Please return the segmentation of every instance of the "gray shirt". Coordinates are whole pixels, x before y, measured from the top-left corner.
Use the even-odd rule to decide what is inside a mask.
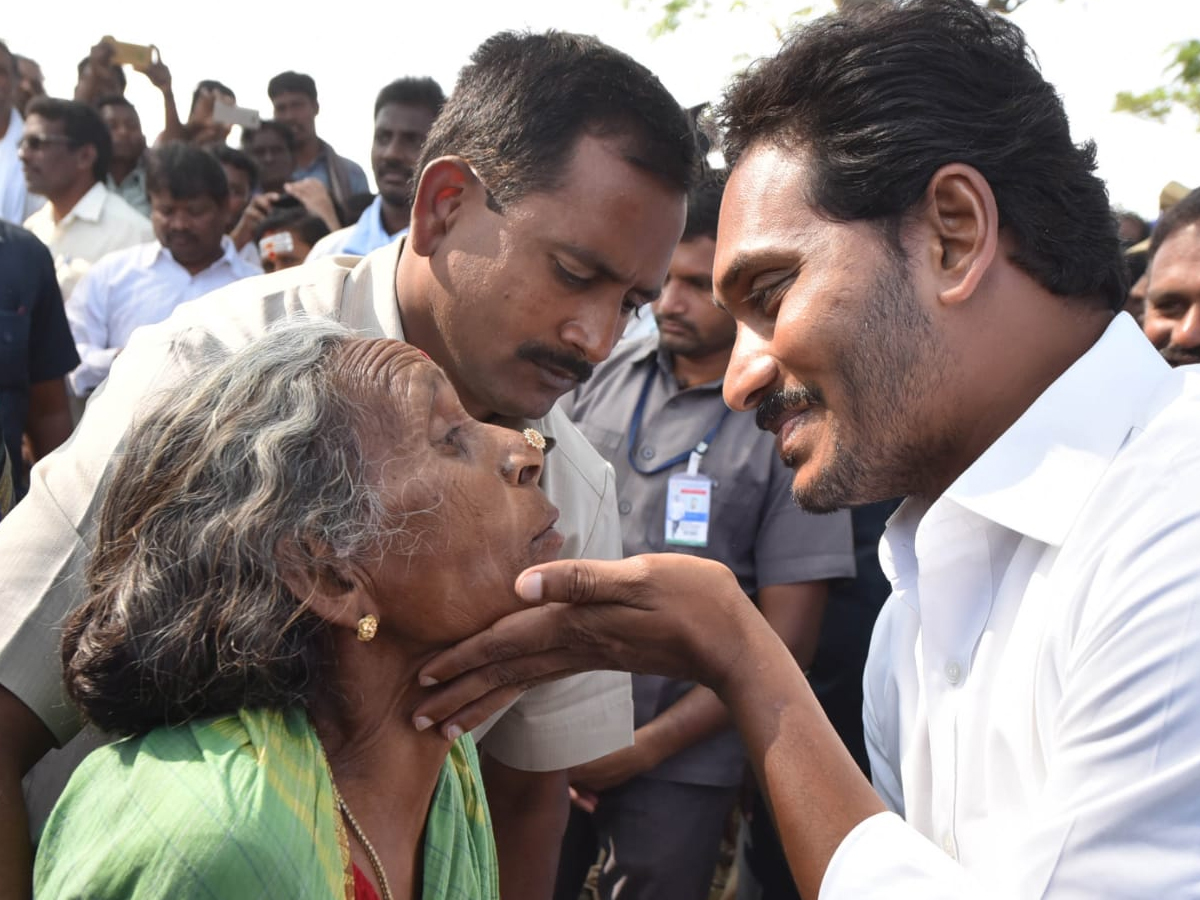
[[[727,413],[719,380],[681,390],[672,373],[669,354],[658,349],[656,336],[620,344],[614,353],[563,405],[587,438],[615,469],[624,554],[681,552],[716,560],[730,567],[751,599],[761,587],[852,576],[855,572],[849,513],[814,516],[796,507],[789,495],[793,474],[776,455],[773,435],[757,428],[753,411]],[[713,482],[708,546],[699,548],[666,545],[663,531],[670,475],[687,470],[686,460],[655,474],[641,474],[691,450],[719,420],[721,424],[699,467]],[[732,785],[740,782],[743,754],[735,732],[730,729],[677,754],[650,773],[650,777],[695,784]],[[634,679],[635,726],[641,727],[693,688],[691,682],[637,674]],[[629,447],[630,422],[647,378],[650,382],[636,443]]]

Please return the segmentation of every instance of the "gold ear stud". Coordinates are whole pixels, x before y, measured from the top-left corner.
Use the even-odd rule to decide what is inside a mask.
[[[378,620],[373,614],[367,614],[360,618],[357,625],[357,639],[362,642],[369,642],[375,638],[378,628]]]

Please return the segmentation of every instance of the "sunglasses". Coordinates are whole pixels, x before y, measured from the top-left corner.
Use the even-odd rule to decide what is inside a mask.
[[[70,138],[60,135],[38,135],[24,134],[18,143],[18,147],[32,152],[39,152],[48,146],[56,144],[70,145],[73,143]]]

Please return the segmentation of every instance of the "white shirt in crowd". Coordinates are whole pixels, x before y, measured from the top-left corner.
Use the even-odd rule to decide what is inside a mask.
[[[20,225],[46,202],[40,195],[28,193],[23,167],[18,156],[18,145],[23,134],[24,122],[15,108],[10,111],[8,127],[0,142],[0,219]]]
[[[865,679],[865,724],[875,786],[893,812],[870,817],[849,834],[830,861],[820,900],[851,898],[1179,898],[1200,894],[1200,367],[1171,369],[1123,313],[1089,352],[1074,364],[930,507],[908,501],[890,521],[880,556],[894,588],[875,629]]]
[[[58,223],[54,223],[52,206],[48,203],[26,220],[24,225],[49,247],[55,262],[57,276],[64,300],[68,299],[74,287],[92,264],[108,253],[155,239],[150,220],[120,197],[107,190],[103,183],[96,182]]]
[[[154,241],[109,254],[95,264],[79,284],[66,306],[68,319],[81,361],[81,365],[70,374],[69,381],[75,396],[84,397],[106,378],[113,360],[137,328],[165,320],[180,305],[247,276],[261,274],[261,270],[242,259],[228,236],[222,236],[222,256],[195,276],[175,261],[169,250]]]

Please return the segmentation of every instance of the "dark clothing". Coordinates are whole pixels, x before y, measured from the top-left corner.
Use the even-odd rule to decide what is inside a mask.
[[[49,251],[31,232],[10,223],[0,221],[0,427],[13,468],[15,499],[20,499],[28,488],[28,472],[22,461],[21,444],[29,411],[30,389],[33,384],[63,377],[80,363],[68,325],[52,258]]]

